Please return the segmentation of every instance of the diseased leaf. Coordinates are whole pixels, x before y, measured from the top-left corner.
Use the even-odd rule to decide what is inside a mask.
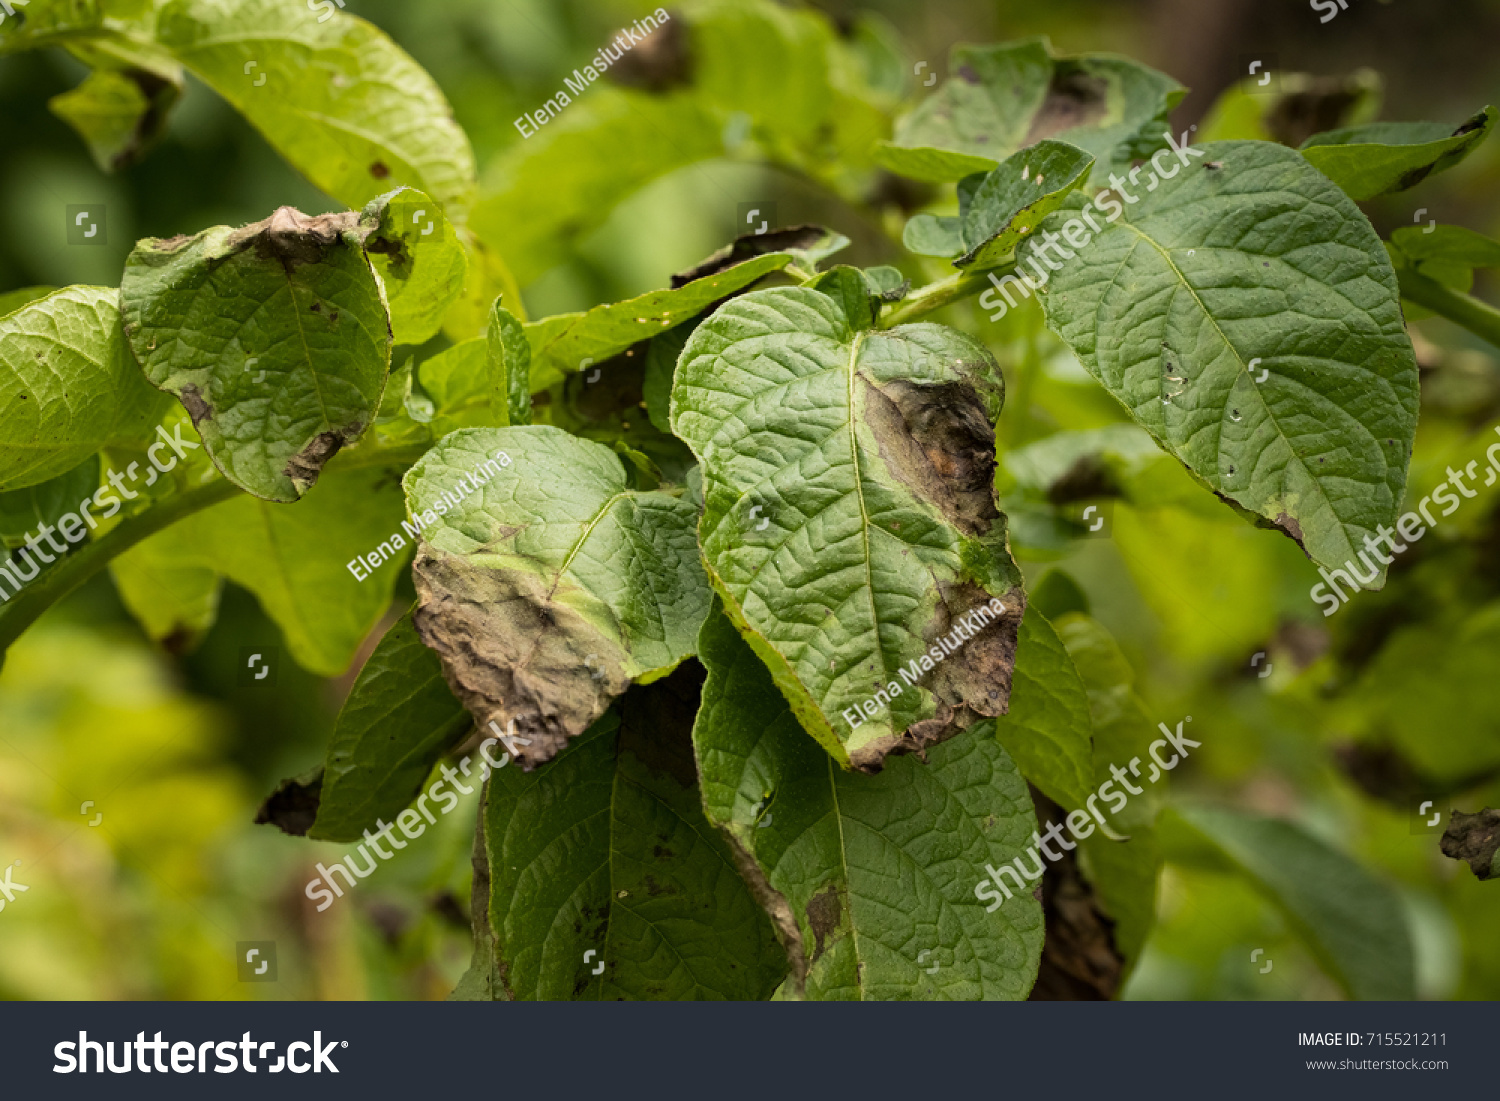
[[[360,219],[360,230],[365,236],[365,248],[386,292],[394,344],[415,345],[425,343],[440,332],[445,315],[462,293],[468,265],[462,246],[438,204],[417,190],[405,189],[372,200]]]
[[[1091,241],[1066,258],[1040,291],[1049,325],[1069,343],[1085,365],[1159,443],[1221,497],[1285,530],[1320,565],[1341,567],[1363,549],[1362,539],[1397,519],[1418,410],[1417,366],[1404,326],[1394,272],[1374,231],[1352,202],[1293,151],[1265,142],[1224,142],[1202,147],[1202,157],[1153,190],[1142,190],[1123,215],[1094,236],[1075,218]],[[1041,277],[1048,275],[1035,233],[1017,254]],[[1057,212],[1042,229],[1061,228],[1067,212]]]
[[[472,730],[473,719],[446,686],[439,658],[420,641],[408,612],[387,632],[362,669],[340,713],[327,752],[316,819],[307,834],[315,839],[357,841],[366,829],[378,832],[381,821],[392,821],[417,798],[434,766]]]
[[[171,403],[144,380],[122,333],[118,291],[103,288],[71,287],[27,303],[0,318],[0,493],[45,483],[73,469],[106,446],[146,439]]]
[[[1063,643],[1045,617],[1033,607],[1029,607],[1020,627],[1009,711],[995,722],[997,737],[1024,776],[1050,798],[1069,810],[1081,808],[1093,789],[1092,734],[1088,695]]]
[[[610,449],[547,426],[465,429],[448,436],[404,477],[410,514],[423,530],[414,573],[419,599],[414,621],[423,641],[440,656],[450,685],[484,729],[493,723],[531,740],[516,756],[528,769],[549,760],[600,716],[632,681],[655,679],[691,655],[710,597],[696,550],[693,504],[666,493],[631,490],[620,457]]]
[[[345,11],[326,5],[314,19],[303,6],[275,0],[170,0],[157,15],[157,37],[164,47],[244,115],[279,153],[327,194],[355,210],[400,184],[418,188],[454,214],[471,204],[477,185],[472,149],[435,80],[379,29]]]
[[[679,361],[672,401],[672,425],[702,462],[706,508],[698,533],[711,579],[803,722],[841,765],[877,772],[888,752],[941,742],[979,719],[1004,714],[1024,598],[993,495],[994,423],[1002,402],[1003,382],[990,354],[970,337],[925,323],[883,331],[869,330],[873,310],[863,276],[852,269],[837,269],[812,286],[757,291],[724,305],[697,329]]]
[[[1225,140],[1270,140],[1296,148],[1313,135],[1331,129],[1363,125],[1375,121],[1383,100],[1383,82],[1378,72],[1361,68],[1344,77],[1323,77],[1303,73],[1275,72],[1275,91],[1267,87],[1273,74],[1263,73],[1243,80],[1224,91],[1208,113],[1197,133],[1198,142]]]
[[[892,761],[878,777],[844,772],[807,736],[765,666],[717,607],[703,627],[699,651],[709,673],[693,735],[708,817],[728,834],[744,873],[772,917],[790,956],[792,974],[783,993],[815,1000],[1017,1000],[1025,997],[1035,979],[1043,936],[1041,906],[1027,893],[986,909],[975,888],[988,882],[987,864],[1005,865],[1021,855],[1037,822],[1024,783],[987,721],[928,751],[925,763],[909,756]]]
[[[1486,808],[1474,814],[1454,811],[1440,843],[1442,853],[1452,859],[1467,861],[1477,880],[1500,878],[1500,810]]]
[[[87,144],[96,163],[103,172],[116,172],[137,163],[164,133],[169,112],[181,95],[182,86],[146,70],[117,71],[108,69],[91,72],[77,88],[54,97],[49,103],[51,110],[70,125]]]
[[[786,973],[786,958],[740,875],[724,841],[703,817],[689,736],[701,672],[686,667],[662,682],[634,689],[569,745],[557,760],[530,774],[510,767],[492,773],[483,824],[490,880],[490,922],[495,944],[497,979],[505,994],[517,1000],[763,1000]]]
[[[154,568],[217,572],[252,592],[281,631],[292,656],[304,669],[322,676],[340,676],[348,670],[361,645],[389,606],[398,572],[408,553],[409,542],[403,535],[400,489],[389,472],[377,469],[331,471],[295,508],[285,508],[243,495],[186,518],[146,541]],[[361,566],[362,580],[351,567],[359,555],[380,559],[372,572]]]
[[[364,432],[377,416],[390,357],[391,335],[381,288],[366,256],[354,213],[307,217],[285,206],[267,220],[236,230],[218,226],[195,237],[141,241],[127,262],[122,293],[126,331],[148,380],[182,400],[217,467],[235,484],[268,501],[296,501],[315,483],[325,463]]]
[[[966,251],[954,263],[960,268],[993,266],[1001,262],[1071,192],[1085,185],[1094,162],[1090,155],[1064,142],[1046,140],[1012,155],[978,184],[961,223],[961,244]]]
[[[532,422],[532,403],[530,379],[531,348],[522,322],[496,302],[492,308],[487,335],[487,363],[491,392],[491,408],[501,424],[524,425]]]
[[[1349,857],[1318,840],[1291,823],[1221,808],[1183,805],[1163,815],[1162,840],[1169,859],[1190,864],[1221,862],[1244,875],[1281,909],[1323,967],[1352,998],[1364,1000],[1409,1000],[1415,998],[1415,967],[1412,943],[1399,894]]]
[[[784,269],[799,258],[793,251],[780,251],[748,258],[671,289],[653,291],[624,301],[602,305],[585,312],[557,315],[525,326],[532,351],[531,383],[533,391],[546,389],[574,373],[584,370],[689,320],[716,303],[744,289],[767,274]],[[704,265],[717,267],[712,258]]]
[[[1041,140],[1052,137],[1081,148],[1093,157],[1098,180],[1140,158],[1166,146],[1167,116],[1187,91],[1172,78],[1122,57],[1108,55],[1056,56],[1044,37],[993,47],[955,46],[949,57],[950,78],[908,115],[897,121],[894,140],[876,147],[876,160],[892,171],[915,178],[941,182],[991,170],[1014,153]]]
[[[1430,176],[1457,165],[1485,140],[1500,114],[1496,107],[1488,106],[1455,129],[1436,123],[1375,123],[1316,134],[1303,143],[1300,150],[1310,163],[1344,190],[1352,198],[1360,201],[1415,186]]]

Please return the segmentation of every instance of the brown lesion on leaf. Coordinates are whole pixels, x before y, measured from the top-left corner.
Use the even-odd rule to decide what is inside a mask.
[[[808,902],[805,909],[809,927],[815,939],[815,947],[808,965],[815,963],[832,943],[834,934],[839,926],[843,908],[838,888],[831,884],[822,891],[814,895]]]
[[[419,598],[413,621],[424,643],[439,655],[449,687],[475,718],[482,734],[492,721],[505,734],[515,722],[516,760],[528,771],[558,755],[571,738],[585,731],[632,682],[624,670],[625,651],[565,603],[558,601],[544,577],[520,570],[493,570],[472,565],[462,558],[422,545],[412,570]]]
[[[1035,116],[1022,146],[1029,146],[1070,129],[1095,125],[1104,119],[1108,112],[1108,82],[1067,61],[1059,61],[1056,65],[1045,100]]]
[[[914,723],[903,732],[872,741],[851,752],[851,766],[865,773],[879,773],[887,755],[924,754],[927,748],[952,738],[982,719],[998,717],[1008,712],[1020,626],[1026,606],[1025,593],[1017,587],[1002,601],[1005,611],[996,619],[978,628],[967,641],[954,637],[949,645],[957,647],[917,683],[932,693],[938,706],[933,717]],[[939,583],[940,599],[933,617],[922,634],[929,647],[937,646],[937,640],[952,633],[958,621],[996,598],[970,581],[955,584]]]
[[[734,242],[717,251],[693,267],[671,276],[671,288],[676,289],[700,279],[708,277],[760,256],[778,252],[812,248],[828,238],[830,232],[820,225],[804,224],[793,227],[772,230],[763,234],[747,234],[737,237]]]
[[[233,231],[225,241],[229,248],[238,250],[253,248],[260,259],[277,261],[289,268],[321,262],[330,250],[344,246],[343,233],[357,229],[359,215],[354,212],[332,213],[310,217],[291,207],[280,208],[268,218]]]
[[[951,525],[972,538],[987,534],[1001,514],[995,504],[993,485],[996,466],[994,429],[982,400],[970,384],[959,382],[923,384],[897,379],[877,385],[862,376],[865,420],[874,433],[882,458],[893,476],[921,500],[937,508]]]
[[[183,386],[180,395],[180,400],[189,414],[196,430],[203,420],[211,420],[214,415],[214,409],[205,399],[197,386],[190,384]]]
[[[1467,861],[1478,880],[1500,878],[1500,826],[1500,809],[1486,808],[1473,815],[1454,810],[1440,843],[1441,852],[1452,859]]]
[[[288,461],[282,473],[293,482],[299,492],[305,492],[315,485],[324,467],[344,446],[357,440],[364,429],[363,423],[355,422],[345,428],[327,431],[319,434]]]
[[[255,824],[272,824],[291,836],[305,836],[314,823],[319,809],[324,772],[321,767],[303,776],[284,780],[260,807],[254,820]]]

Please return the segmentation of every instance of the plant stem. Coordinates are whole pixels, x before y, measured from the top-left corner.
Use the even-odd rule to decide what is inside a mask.
[[[1479,299],[1450,289],[1408,267],[1398,267],[1397,271],[1401,293],[1403,297],[1438,314],[1459,325],[1500,349],[1500,311]]]
[[[0,607],[0,656],[49,608],[79,588],[119,556],[151,536],[200,511],[232,499],[243,491],[222,477],[209,484],[189,490],[123,522],[103,536],[67,556]],[[384,450],[372,449],[362,454],[357,450],[335,460],[338,470],[351,470],[379,466],[410,466],[423,456],[425,447]]]
[[[941,308],[979,292],[990,284],[989,277],[991,270],[1001,274],[1010,268],[980,270],[967,270],[912,292],[908,297],[893,305],[879,320],[878,327],[884,329],[917,320]]]
[[[121,523],[107,534],[68,556],[18,593],[0,612],[0,653],[4,652],[51,606],[79,588],[116,557],[175,522],[210,506],[229,499],[242,491],[230,482],[220,479],[208,485],[190,490]]]

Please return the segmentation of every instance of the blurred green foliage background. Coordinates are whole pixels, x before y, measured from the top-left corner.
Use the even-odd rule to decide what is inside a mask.
[[[1191,716],[1203,747],[1173,777],[1173,798],[1201,797],[1292,819],[1400,886],[1418,949],[1419,992],[1426,998],[1500,998],[1500,886],[1439,855],[1436,835],[1413,832],[1409,792],[1425,790],[1466,811],[1500,803],[1500,493],[1490,489],[1397,563],[1388,586],[1325,620],[1307,594],[1318,575],[1288,539],[1243,523],[1128,428],[1125,414],[1042,327],[1035,303],[992,326],[971,301],[942,318],[985,339],[1008,374],[1001,482],[1020,557],[1033,584],[1055,569],[1071,577],[1129,657],[1153,722]],[[50,614],[12,650],[0,678],[0,862],[20,860],[14,878],[32,888],[0,913],[0,998],[444,998],[466,967],[472,801],[321,915],[301,892],[315,864],[343,853],[253,825],[256,808],[279,781],[317,764],[353,674],[325,682],[282,660],[274,686],[242,686],[238,667],[245,647],[281,647],[279,633],[247,592],[228,586],[215,626],[199,644],[151,645],[103,577]],[[1254,57],[1277,69],[1340,77],[1368,67],[1384,77],[1384,119],[1459,121],[1500,95],[1500,2],[1357,1],[1326,26],[1305,3],[1243,0],[828,2],[817,4],[843,32],[872,41],[869,81],[888,90],[892,109],[923,94],[918,63],[942,73],[949,46],[1046,33],[1061,51],[1115,50],[1162,69],[1195,89],[1176,114],[1179,131],[1199,121]],[[82,79],[83,66],[53,51],[0,59],[0,293],[34,284],[115,283],[134,240],[257,220],[282,204],[313,212],[335,208],[209,90],[191,85],[162,143],[136,168],[106,176],[47,102]],[[921,282],[941,273],[897,248],[904,215],[929,197],[860,171],[890,116],[845,120],[837,141],[848,175],[831,162],[770,167],[726,134],[724,152],[615,193],[551,264],[516,264],[532,318],[655,288],[732,238],[738,203],[772,199],[781,223],[822,222],[854,239],[848,263],[894,263]],[[653,8],[608,0],[352,0],[349,10],[385,29],[439,81],[473,143],[487,191],[503,188],[520,137],[511,120],[541,103],[617,29]],[[1230,875],[1169,865],[1160,883],[1158,923],[1125,993],[1128,998],[1324,998],[1339,994],[1270,905]],[[1500,418],[1500,351],[1437,319],[1415,324],[1424,405],[1411,478],[1413,499],[1489,446]],[[1383,235],[1428,216],[1500,237],[1500,142],[1491,141],[1454,172],[1364,207]],[[107,204],[108,247],[68,247],[64,206]],[[242,984],[235,971],[237,941],[276,940],[280,981]],[[1113,502],[1109,539],[1081,539],[1064,515],[1081,500]],[[1269,974],[1249,962],[1256,948],[1276,962]],[[577,169],[608,182],[607,163]],[[1498,299],[1482,273],[1475,293]]]

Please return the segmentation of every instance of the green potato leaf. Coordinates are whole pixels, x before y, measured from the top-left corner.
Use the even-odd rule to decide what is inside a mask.
[[[873,304],[861,273],[839,268],[812,286],[756,291],[724,305],[695,331],[679,361],[672,399],[672,426],[702,463],[706,510],[698,531],[709,576],[809,731],[844,766],[877,772],[888,752],[939,742],[980,719],[1004,714],[1024,598],[994,498],[994,426],[1003,398],[1003,381],[984,347],[958,332],[927,323],[872,331]]]
[[[400,489],[388,471],[369,468],[331,471],[296,507],[288,508],[242,495],[186,518],[141,544],[154,571],[194,571],[201,582],[204,572],[220,574],[252,592],[282,633],[291,655],[305,670],[332,678],[347,672],[362,644],[389,607],[399,570],[410,550],[401,528],[402,508]],[[187,595],[193,593],[191,578],[175,578],[169,583]],[[373,571],[358,565],[358,555],[379,559]]]
[[[418,797],[434,766],[472,730],[473,719],[446,686],[440,661],[418,638],[410,610],[387,632],[361,670],[340,713],[327,751],[316,818],[307,835],[320,840],[357,841],[366,829],[378,831],[381,822],[392,821]]]
[[[355,210],[399,184],[417,188],[452,213],[469,207],[477,187],[473,151],[436,82],[414,60],[374,26],[325,2],[315,5],[316,17],[303,5],[275,0],[171,0],[157,14],[157,36],[161,45],[246,117],[277,151],[325,193]]]
[[[769,252],[760,252],[753,234],[715,254],[693,269],[674,278],[672,287],[577,313],[555,315],[524,327],[532,349],[531,388],[537,392],[696,317],[715,303],[737,293],[768,274],[796,265],[810,269],[815,261],[848,244],[847,239],[817,227],[807,226],[763,236],[779,247]]]
[[[532,351],[523,323],[497,302],[492,308],[487,334],[486,349],[492,408],[501,424],[526,425],[532,421],[531,372]]]
[[[379,409],[390,358],[391,335],[383,292],[363,248],[356,214],[330,214],[311,218],[284,207],[267,220],[236,230],[220,226],[190,238],[141,241],[127,261],[122,293],[126,332],[148,380],[181,399],[216,466],[235,484],[266,500],[294,502],[315,483],[324,464],[372,424]]]
[[[1089,154],[1064,142],[1046,140],[1014,154],[984,178],[974,191],[961,224],[961,243],[966,252],[953,262],[959,268],[995,266],[1016,249],[1020,242],[1050,213],[1058,208],[1069,193],[1086,185],[1094,160]]]
[[[697,786],[689,731],[697,704],[698,671],[685,668],[664,681],[635,689],[579,736],[556,760],[530,774],[511,767],[492,772],[482,824],[489,876],[489,932],[494,940],[494,991],[516,1000],[764,1000],[786,974],[786,957],[736,867],[728,846],[705,819]]]
[[[1356,200],[1367,200],[1383,194],[1410,189],[1432,175],[1457,165],[1485,140],[1500,115],[1500,110],[1490,105],[1454,129],[1438,123],[1374,123],[1316,134],[1299,147],[1308,161]]]
[[[1056,56],[1044,37],[993,47],[956,46],[949,58],[950,79],[896,124],[894,139],[877,147],[876,160],[895,173],[940,183],[991,170],[1016,152],[1045,138],[1055,138],[1083,149],[1094,158],[1096,175],[1127,166],[1132,158],[1144,156],[1166,146],[1167,116],[1187,92],[1174,79],[1127,59],[1104,54],[1069,57]]]
[[[1163,816],[1162,840],[1168,859],[1189,865],[1226,866],[1243,874],[1281,910],[1328,973],[1353,998],[1364,1000],[1412,1000],[1415,996],[1415,962],[1411,938],[1399,893],[1350,858],[1290,823],[1231,810],[1201,806],[1182,806]]]
[[[103,172],[115,172],[137,163],[164,133],[169,112],[182,93],[181,80],[174,82],[144,70],[117,71],[107,69],[91,72],[77,88],[54,97],[49,104],[52,111],[70,125],[86,143],[96,163]]]
[[[0,318],[0,474],[0,493],[42,484],[72,470],[104,447],[147,439],[171,403],[143,379],[122,331],[118,291],[103,288],[71,287],[31,301]]]
[[[1017,652],[1008,714],[996,720],[996,736],[1025,777],[1051,799],[1070,810],[1082,807],[1093,789],[1092,728],[1087,691],[1061,639],[1046,618],[1035,607],[1028,607],[1019,631]]]
[[[1058,263],[1047,260],[1034,234],[1017,254],[1042,278],[1058,267],[1039,290],[1049,324],[1159,444],[1222,498],[1288,532],[1319,565],[1341,567],[1363,549],[1362,539],[1396,520],[1417,418],[1418,369],[1402,315],[1394,270],[1371,226],[1350,200],[1294,151],[1266,142],[1222,142],[1202,147],[1203,160],[1188,164],[1093,236],[1079,219],[1066,223],[1089,240]],[[1061,228],[1067,212],[1057,212],[1043,228]]]
[[[1036,977],[1043,935],[1041,905],[1028,893],[987,909],[975,889],[987,882],[986,864],[1006,865],[1024,852],[1037,821],[1024,781],[986,722],[928,751],[925,763],[911,756],[893,760],[878,777],[844,772],[806,735],[767,669],[726,616],[715,610],[703,626],[699,653],[709,673],[693,734],[708,819],[724,830],[787,948],[792,972],[783,994],[817,1000],[1017,1000],[1025,998]]]
[[[566,111],[504,152],[486,175],[486,195],[475,207],[470,222],[476,234],[506,258],[519,284],[529,284],[568,257],[572,244],[603,224],[618,204],[643,186],[685,165],[724,155],[721,126],[695,96],[679,92],[648,96],[596,84],[590,87],[587,100],[564,104]]]
[[[451,688],[484,728],[514,726],[532,744],[516,755],[528,769],[550,759],[599,717],[632,681],[658,678],[692,654],[710,597],[694,541],[695,507],[679,496],[630,489],[622,459],[611,449],[548,426],[464,429],[448,436],[410,471],[404,480],[411,517],[423,529],[414,572],[419,599],[414,621],[423,641],[440,656]]]

